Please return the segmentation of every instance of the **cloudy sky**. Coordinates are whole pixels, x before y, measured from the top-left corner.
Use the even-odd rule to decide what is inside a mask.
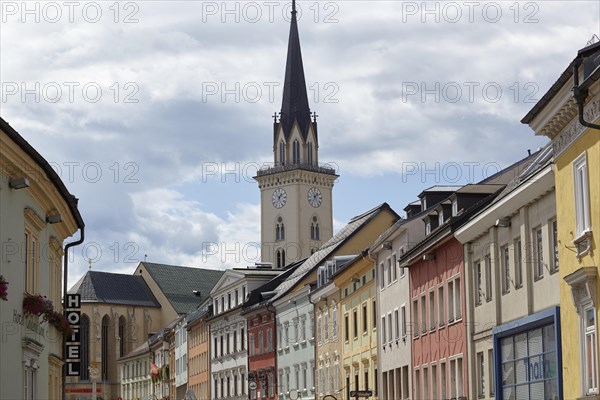
[[[272,160],[272,116],[281,101],[291,2],[154,1],[42,2],[1,1],[0,47],[1,115],[52,163],[73,194],[80,198],[80,209],[86,223],[86,245],[75,249],[69,286],[87,270],[87,259],[91,259],[95,270],[129,272],[147,255],[148,261],[216,268],[247,265],[258,261],[256,244],[260,239],[259,190],[252,178],[257,167]],[[319,114],[320,160],[335,165],[340,176],[334,188],[334,224],[339,229],[348,219],[386,201],[398,212],[429,185],[473,183],[520,159],[546,142],[519,122],[585,44],[600,31],[599,1],[414,2],[356,1],[299,1],[299,27],[311,108]]]

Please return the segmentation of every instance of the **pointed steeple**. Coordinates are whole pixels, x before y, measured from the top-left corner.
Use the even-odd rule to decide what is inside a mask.
[[[311,118],[303,66],[296,14],[297,14],[295,0],[293,0],[292,5],[291,20],[286,67],[280,122],[287,137],[290,133],[292,127],[296,119],[298,122],[304,139],[308,133],[308,128],[311,123]]]

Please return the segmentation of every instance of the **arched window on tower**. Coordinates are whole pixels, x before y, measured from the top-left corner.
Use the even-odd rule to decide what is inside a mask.
[[[299,164],[300,162],[300,144],[298,140],[296,138],[293,143],[293,164]]]
[[[102,320],[101,325],[101,363],[102,381],[108,381],[109,347],[109,319],[108,315],[105,315]]]
[[[313,216],[312,218],[310,230],[311,236],[311,240],[320,240],[320,230],[317,216]]]
[[[285,266],[285,250],[281,249],[278,249],[276,253],[276,264],[277,268],[281,269],[282,268]]]
[[[126,341],[127,343],[125,332],[126,334],[126,322],[124,316],[119,317],[119,328],[118,326],[119,334],[119,338],[120,340],[119,345],[120,345],[119,349],[119,353],[120,357],[122,357],[126,355]]]
[[[283,140],[282,140],[279,145],[279,159],[280,165],[284,165],[286,156],[285,158],[286,153],[285,144]]]
[[[89,371],[87,367],[82,366],[89,366],[89,329],[90,325],[88,316],[86,314],[82,314],[80,324],[80,360],[81,364],[80,373],[80,381],[89,381]]]
[[[313,165],[313,146],[312,142],[309,142],[308,144],[308,148],[307,161],[308,165]]]
[[[281,240],[285,240],[285,231],[284,224],[282,218],[283,217],[278,217],[275,229],[275,233],[276,239],[277,241]]]

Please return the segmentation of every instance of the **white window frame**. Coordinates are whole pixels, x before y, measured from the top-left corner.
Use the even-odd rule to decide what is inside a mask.
[[[585,151],[573,162],[574,184],[575,216],[576,228],[576,239],[584,235],[586,231],[590,231],[590,218],[589,195],[589,181],[587,163],[587,155]],[[581,180],[577,178],[582,174]]]
[[[510,270],[510,255],[509,246],[505,245],[500,248],[500,253],[502,277],[502,294],[506,294],[510,292],[510,277],[511,279]]]
[[[549,238],[550,244],[549,248],[550,254],[550,273],[553,274],[559,270],[558,244],[558,230],[557,219],[556,218],[549,220],[548,227]]]
[[[438,305],[438,325],[441,327],[445,325],[446,321],[445,298],[445,289],[444,284],[440,284],[437,289]]]
[[[515,268],[515,278],[514,276],[515,289],[518,289],[522,287],[523,283],[522,266],[523,262],[522,251],[521,238],[517,237],[513,242],[513,256]]]
[[[474,275],[475,285],[474,283],[475,291],[474,295],[475,297],[474,302],[476,307],[482,304],[483,296],[482,297],[483,290],[482,292],[483,276],[483,271],[481,263],[481,259],[474,262]]]
[[[436,315],[437,315],[435,307],[435,288],[431,288],[428,292],[428,299],[429,325],[429,331],[433,331],[437,329],[437,320]]]
[[[598,377],[598,359],[593,357],[599,355],[598,354],[597,335],[597,311],[591,302],[587,302],[581,306],[580,321],[580,343],[582,375],[581,382],[584,395],[597,394],[599,393]],[[591,309],[594,316],[594,326],[590,327],[586,327],[586,312]],[[587,380],[589,360],[589,356],[593,358],[591,360],[592,366],[595,370],[592,376],[593,381],[591,385]],[[590,354],[586,353],[586,348],[587,340],[590,335],[592,339],[591,341],[595,347]]]

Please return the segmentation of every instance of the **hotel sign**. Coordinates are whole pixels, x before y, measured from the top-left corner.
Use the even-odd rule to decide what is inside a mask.
[[[81,344],[80,343],[80,332],[79,328],[81,315],[80,310],[81,305],[80,303],[81,299],[80,294],[67,294],[65,309],[65,317],[71,326],[72,334],[66,337],[66,372],[67,376],[78,376],[81,370],[80,353]]]

